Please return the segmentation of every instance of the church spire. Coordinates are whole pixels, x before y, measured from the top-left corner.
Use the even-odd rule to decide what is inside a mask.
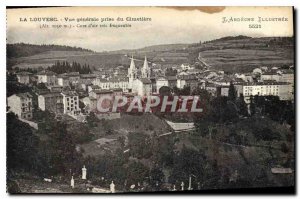
[[[133,54],[131,58],[130,69],[133,70],[135,69],[135,62],[134,64]]]
[[[143,68],[148,70],[149,68],[148,63],[146,55],[145,58]]]
[[[141,70],[142,74],[142,78],[150,78],[151,74],[150,67],[149,69],[148,63],[146,55],[145,57],[144,64]]]

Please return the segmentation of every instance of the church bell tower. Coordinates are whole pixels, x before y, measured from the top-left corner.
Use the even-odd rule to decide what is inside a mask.
[[[134,59],[133,61],[133,57],[132,55],[131,60],[130,67],[128,69],[128,73],[129,83],[128,88],[131,89],[132,89],[132,84],[135,79],[137,79],[137,70],[135,66]]]
[[[151,71],[148,65],[147,57],[145,56],[144,64],[141,70],[142,78],[145,78],[150,79]]]

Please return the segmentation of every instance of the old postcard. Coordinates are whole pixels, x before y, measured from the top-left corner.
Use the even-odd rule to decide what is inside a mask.
[[[295,193],[295,80],[293,7],[43,7],[27,8],[7,7],[6,101],[7,105],[7,193],[188,193],[261,193]]]

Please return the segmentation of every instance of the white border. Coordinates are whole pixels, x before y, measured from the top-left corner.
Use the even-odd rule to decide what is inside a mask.
[[[38,0],[6,0],[8,1],[2,0],[0,3],[0,44],[1,44],[0,53],[1,57],[0,62],[0,96],[1,105],[0,116],[3,122],[0,126],[1,139],[0,140],[1,159],[0,166],[0,194],[1,198],[6,198],[11,197],[6,192],[6,130],[5,126],[6,116],[5,114],[6,108],[6,68],[6,6],[295,6],[295,9],[299,9],[299,0],[253,0],[249,1],[233,0],[171,0],[153,0],[150,2],[143,2],[139,0],[110,0],[103,2],[88,0],[63,0],[65,1],[57,0],[46,1]],[[173,195],[157,196],[153,194],[152,198],[173,197]],[[299,80],[297,86],[297,105],[299,102]],[[297,10],[296,21],[296,27],[299,27],[299,20],[297,16],[299,14],[299,10]],[[194,195],[194,197],[198,197],[205,198],[210,197],[205,195]],[[253,196],[256,198],[266,197],[268,198],[275,197],[273,196]],[[66,197],[81,197],[84,195],[69,195]],[[130,197],[133,195],[127,196],[111,196],[111,198],[122,197]],[[55,198],[62,198],[67,196],[56,195]],[[296,181],[297,191],[299,187],[299,182]],[[297,45],[297,56],[299,59],[299,51]],[[300,74],[299,69],[297,69],[297,78]],[[297,153],[296,160],[299,160],[299,153]],[[300,120],[297,116],[297,123],[300,124]],[[297,137],[297,145],[299,142],[299,134]],[[23,197],[32,197],[34,196],[24,195]],[[297,113],[299,109],[299,106],[297,106]],[[99,195],[95,195],[94,197],[99,197]],[[298,180],[298,169],[297,172],[296,170]],[[47,196],[43,195],[43,197],[51,197]],[[225,197],[233,197],[231,195]],[[296,36],[298,39],[298,33]]]

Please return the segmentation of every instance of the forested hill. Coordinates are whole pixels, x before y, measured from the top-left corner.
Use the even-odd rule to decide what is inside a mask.
[[[73,47],[62,45],[48,45],[42,44],[44,45],[38,45],[21,43],[18,43],[14,44],[8,44],[6,45],[7,51],[7,58],[11,58],[26,57],[41,53],[49,51],[78,51],[89,52],[93,52],[92,50],[86,49],[79,47]]]

